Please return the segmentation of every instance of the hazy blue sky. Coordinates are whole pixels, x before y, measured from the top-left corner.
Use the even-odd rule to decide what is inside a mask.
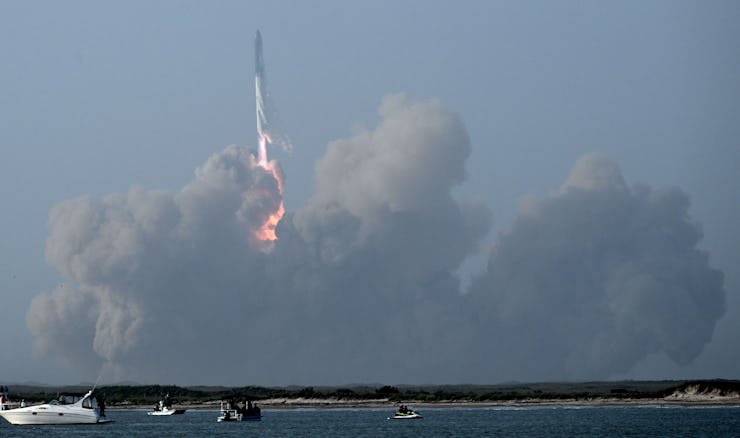
[[[740,378],[740,43],[740,3],[733,1],[520,2],[512,1],[259,1],[1,1],[0,6],[0,232],[0,382],[38,381],[63,384],[95,379],[106,361],[103,381],[130,379],[160,383],[289,384],[430,381],[439,382],[606,378]],[[223,191],[199,198],[197,167],[207,179],[215,165],[243,159],[230,145],[256,149],[253,38],[260,28],[271,95],[294,149],[292,154],[271,150],[286,175],[284,202],[291,221],[273,254],[241,253],[203,227],[204,241],[173,242],[164,231],[151,231],[114,264],[117,273],[96,276],[94,261],[115,252],[126,233],[100,240],[96,230],[138,215],[135,198],[156,204],[160,193],[174,211],[222,211],[207,203]],[[561,254],[588,253],[595,238],[581,230],[595,224],[582,217],[608,204],[615,224],[594,226],[599,237],[622,225],[614,216],[635,206],[634,222],[680,235],[680,257],[637,232],[605,242],[604,262],[594,269],[572,257],[562,271],[556,264]],[[552,373],[523,365],[539,345],[534,332],[568,326],[561,336],[579,340],[590,323],[586,313],[568,287],[601,290],[593,306],[610,315],[587,353],[559,343]],[[253,364],[247,377],[237,376],[238,368],[192,370],[172,375],[145,370],[146,364],[176,364],[237,328],[258,335],[252,341],[284,346],[224,354],[230,361]],[[430,318],[448,328],[450,345],[494,342],[490,355],[472,356],[466,347],[421,349],[405,362],[396,356],[406,344],[383,347],[389,333],[372,334],[379,325],[424,339]],[[396,296],[415,288],[464,294],[460,300],[448,297],[415,308],[410,297],[387,316],[346,318],[346,313],[383,310]],[[617,202],[566,198],[568,187],[599,190],[606,185],[624,192]],[[195,255],[179,260],[182,248],[197,248],[213,265],[186,281],[177,274],[204,263]],[[630,360],[613,369],[586,357],[608,348]],[[390,381],[394,369],[421,367],[438,358],[420,377]],[[546,300],[542,289],[516,286],[535,278],[540,286],[556,279],[565,285]],[[236,300],[244,315],[221,315],[216,300]],[[625,264],[639,252],[641,274],[624,279]],[[203,350],[206,357],[220,357],[218,348],[245,350],[245,345],[223,343]],[[643,302],[647,279],[661,283],[663,292]],[[552,321],[539,327],[540,309],[551,300]],[[312,345],[290,359],[303,331]],[[514,254],[525,255],[524,272],[512,270]],[[54,296],[33,309],[34,322],[26,322],[33,299]],[[82,261],[71,257],[87,248],[102,252]],[[385,265],[407,259],[419,260],[398,271]],[[101,201],[113,194],[130,197],[127,203]],[[578,250],[562,249],[579,238],[587,242]],[[244,275],[231,277],[236,261],[244,264]],[[356,341],[331,336],[347,329]],[[555,237],[531,243],[532,233]],[[685,286],[689,292],[674,300],[671,294]],[[127,329],[137,333],[110,343]],[[374,300],[374,286],[388,289]],[[457,355],[463,365],[440,359]],[[691,270],[691,287],[680,273]],[[152,330],[168,330],[147,341]],[[550,250],[555,256],[531,262]],[[190,316],[170,320],[169,312]],[[52,217],[53,206],[67,206]],[[698,228],[704,237],[693,245]]]

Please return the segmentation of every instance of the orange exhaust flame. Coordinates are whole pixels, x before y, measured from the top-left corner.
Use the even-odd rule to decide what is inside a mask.
[[[275,161],[267,161],[267,143],[271,141],[268,135],[264,134],[259,137],[258,165],[265,170],[271,173],[278,185],[278,191],[281,197],[277,210],[269,214],[265,222],[254,231],[254,236],[258,241],[265,242],[269,242],[277,240],[277,236],[275,231],[277,226],[285,212],[282,196],[283,190],[283,177]]]

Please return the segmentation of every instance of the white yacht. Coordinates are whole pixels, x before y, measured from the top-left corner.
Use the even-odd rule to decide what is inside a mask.
[[[72,424],[91,424],[108,422],[91,390],[81,397],[77,396],[61,396],[56,400],[52,400],[48,403],[6,410],[0,410],[0,416],[10,423],[16,425]]]

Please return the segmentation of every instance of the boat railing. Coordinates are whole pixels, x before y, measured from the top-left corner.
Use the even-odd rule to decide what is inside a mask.
[[[0,410],[8,410],[17,408],[21,407],[21,403],[19,402],[13,402],[7,401],[9,402],[3,402],[0,406]]]

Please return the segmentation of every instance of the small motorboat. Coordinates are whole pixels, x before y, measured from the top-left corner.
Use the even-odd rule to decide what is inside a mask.
[[[217,418],[217,422],[253,421],[261,421],[261,409],[255,405],[253,407],[250,401],[249,407],[239,407],[233,408],[230,403],[226,405],[226,407],[222,401],[220,414]]]
[[[241,421],[241,419],[234,409],[223,409],[222,407],[220,414],[217,418],[217,422],[228,422]]]
[[[146,413],[149,415],[155,416],[159,416],[178,415],[186,413],[186,409],[174,409],[170,407],[165,407],[159,410],[153,410]]]
[[[163,399],[159,401],[151,411],[147,412],[148,415],[157,416],[164,416],[184,414],[187,409],[172,409],[172,403],[168,392]]]
[[[83,396],[63,395],[56,399],[44,404],[23,407],[7,410],[0,410],[0,416],[10,423],[16,425],[41,425],[64,424],[96,424],[109,422],[105,416],[103,404],[98,402],[91,389]]]
[[[422,419],[423,417],[422,415],[405,406],[402,405],[398,411],[391,417],[388,419]]]

